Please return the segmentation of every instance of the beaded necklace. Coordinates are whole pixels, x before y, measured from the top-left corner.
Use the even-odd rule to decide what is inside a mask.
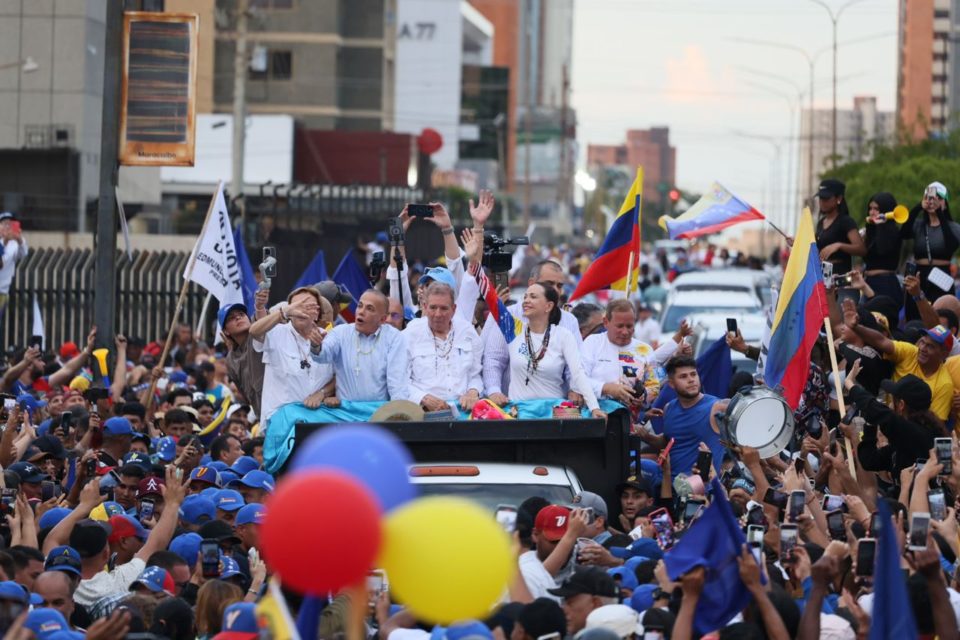
[[[525,381],[525,385],[529,385],[530,378],[537,372],[539,363],[544,357],[550,341],[550,325],[548,324],[539,352],[534,355],[534,350],[531,337],[531,333],[529,325],[525,328],[525,338],[527,350],[527,375]]]
[[[360,335],[359,331],[355,331],[355,335],[356,355],[357,353],[356,363],[354,369],[355,373],[359,375],[361,370],[360,363],[360,356],[364,356],[371,355],[375,350],[380,337],[380,333],[379,330],[369,350],[365,351],[361,349]]]

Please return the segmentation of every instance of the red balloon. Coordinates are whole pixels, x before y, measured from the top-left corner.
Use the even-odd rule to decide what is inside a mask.
[[[441,149],[443,145],[443,139],[441,134],[433,128],[425,128],[418,137],[417,141],[419,150],[426,155],[432,155]]]
[[[283,584],[301,593],[323,594],[361,583],[377,558],[381,543],[381,515],[378,502],[368,490],[350,476],[331,470],[304,470],[281,480],[274,493],[266,502],[266,516],[261,528],[262,549],[267,563],[280,577]]]

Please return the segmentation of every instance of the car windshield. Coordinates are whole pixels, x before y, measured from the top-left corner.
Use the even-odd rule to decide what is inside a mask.
[[[495,511],[498,505],[505,504],[517,506],[530,497],[539,496],[554,504],[570,504],[574,498],[570,487],[553,485],[507,484],[466,484],[454,483],[448,484],[430,483],[417,485],[421,495],[428,496],[433,495],[454,496],[474,500],[491,511]]]
[[[668,308],[661,323],[662,331],[665,333],[676,331],[683,319],[693,314],[704,314],[711,313],[726,314],[730,316],[744,315],[751,314],[757,311],[757,307],[710,307],[673,305]]]

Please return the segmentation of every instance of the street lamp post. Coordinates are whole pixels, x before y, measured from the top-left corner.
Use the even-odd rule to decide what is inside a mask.
[[[836,12],[823,0],[808,0],[826,10],[832,23],[832,137],[832,150],[831,161],[833,166],[836,167],[837,157],[837,75],[838,53],[838,23],[840,18],[844,11],[855,4],[865,0],[851,0],[839,8]]]

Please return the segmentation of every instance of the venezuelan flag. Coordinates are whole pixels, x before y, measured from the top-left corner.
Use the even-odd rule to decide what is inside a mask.
[[[681,215],[673,219],[665,216],[660,219],[660,225],[667,231],[671,239],[687,239],[718,232],[728,227],[742,222],[765,219],[763,215],[750,205],[740,199],[718,183],[714,182],[707,193]]]
[[[638,166],[637,175],[621,206],[618,215],[614,220],[598,252],[582,277],[570,299],[571,301],[594,291],[606,289],[626,290],[630,256],[633,252],[634,259],[630,282],[638,281],[640,265],[640,217],[643,186],[643,168]]]
[[[765,384],[781,393],[791,408],[796,409],[808,377],[810,354],[828,312],[820,259],[814,236],[814,229],[810,210],[806,207],[801,216],[797,233],[785,271],[773,320],[769,346],[764,372]]]
[[[521,326],[521,321],[510,313],[497,294],[495,287],[481,267],[474,275],[477,280],[481,296],[486,303],[490,313],[496,322],[508,345],[516,336],[520,334]]]

